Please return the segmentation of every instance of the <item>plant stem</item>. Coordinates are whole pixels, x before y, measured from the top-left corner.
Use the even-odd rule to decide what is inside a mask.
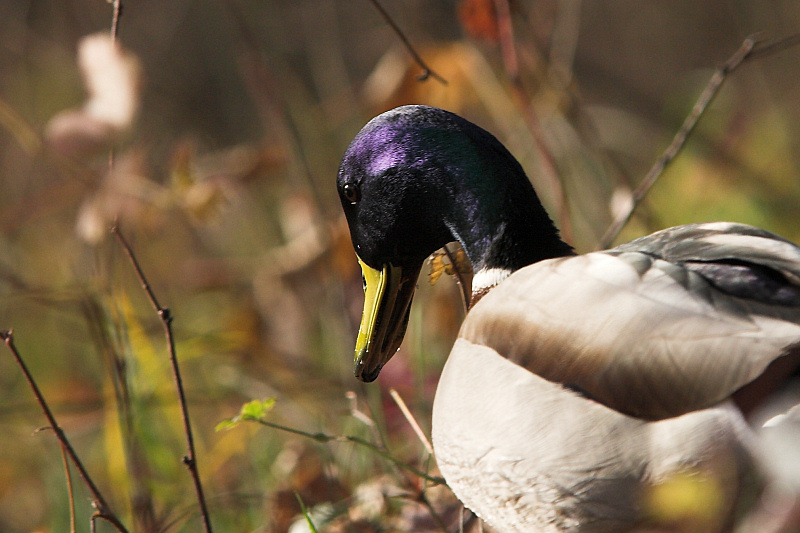
[[[445,479],[439,477],[430,475],[416,468],[401,461],[382,448],[368,441],[356,436],[348,435],[335,436],[319,432],[312,433],[265,420],[253,418],[253,420],[265,426],[309,438],[318,442],[325,443],[333,441],[340,442],[351,442],[367,448],[401,468],[432,483],[440,485],[446,485]]]
[[[112,19],[110,31],[110,35],[112,42],[116,41],[118,35],[119,29],[119,21],[122,11],[122,5],[121,0],[108,0],[112,5]]]
[[[757,33],[746,38],[734,54],[722,65],[718,67],[706,85],[689,114],[673,138],[670,144],[656,161],[641,182],[632,193],[629,208],[614,220],[605,233],[600,242],[600,249],[608,248],[629,220],[636,208],[684,145],[701,117],[719,91],[723,83],[731,73],[747,60],[778,52],[790,47],[800,44],[800,34],[796,34],[769,44],[757,47],[760,37]]]
[[[12,330],[0,332],[0,338],[6,345],[20,368],[38,403],[61,445],[63,450],[77,469],[81,477],[92,495],[94,505],[97,510],[95,516],[109,522],[121,533],[128,533],[128,531],[112,511],[102,494],[91,478],[65,434],[58,424],[42,393],[16,347],[14,342]]]
[[[382,6],[377,0],[369,0],[400,39],[417,64],[423,69],[423,73],[418,77],[419,81],[424,81],[432,77],[444,85],[448,84],[444,78],[430,68],[413,47],[408,39],[386,10]]]
[[[72,478],[69,464],[69,460],[65,448],[62,443],[61,447],[62,462],[64,467],[67,486],[70,514],[70,533],[76,533],[76,511],[73,486]]]
[[[172,324],[173,318],[169,309],[161,306],[153,290],[144,274],[132,249],[120,231],[118,226],[113,226],[112,232],[121,244],[133,267],[144,291],[153,307],[161,320],[164,330],[171,365],[181,413],[187,449],[187,454],[181,459],[189,471],[192,478],[201,513],[204,528],[206,533],[212,533],[212,526],[198,469],[193,436],[185,394],[176,352]]]

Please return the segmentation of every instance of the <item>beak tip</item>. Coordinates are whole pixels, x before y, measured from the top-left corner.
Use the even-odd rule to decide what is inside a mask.
[[[368,369],[364,364],[363,359],[359,359],[356,363],[354,369],[354,374],[357,379],[363,382],[368,383],[375,381],[380,373],[383,365],[379,365],[372,369]]]

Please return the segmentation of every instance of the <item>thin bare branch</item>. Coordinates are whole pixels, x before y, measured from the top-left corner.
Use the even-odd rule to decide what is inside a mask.
[[[444,78],[430,68],[427,64],[417,52],[403,32],[377,0],[369,0],[401,40],[406,48],[413,58],[416,63],[423,69],[423,73],[418,77],[419,81],[425,81],[429,78],[433,78],[444,85],[449,84]]]
[[[406,475],[402,476],[402,483],[414,494],[413,501],[421,503],[427,508],[432,518],[442,531],[446,533],[447,530],[438,514],[430,503],[425,493],[427,487],[419,488],[418,484],[412,481],[407,474],[410,473],[434,485],[445,484],[443,478],[432,476],[403,462],[391,455],[388,451],[388,445],[384,436],[379,430],[378,426],[371,417],[358,408],[357,396],[354,391],[348,391],[346,396],[350,403],[350,409],[351,415],[367,424],[372,429],[376,439],[381,442],[380,446],[354,436],[347,435],[334,437],[318,433],[313,437],[319,440],[321,436],[327,440],[346,441],[353,442],[371,450],[398,466],[401,472],[406,471]],[[390,394],[400,408],[406,418],[417,433],[420,439],[429,451],[429,463],[432,456],[432,448],[424,434],[410,412],[404,401],[394,389],[390,389]],[[299,434],[305,433],[294,431]]]
[[[107,502],[81,462],[74,449],[56,420],[50,408],[28,368],[15,345],[12,330],[0,332],[0,338],[6,345],[23,374],[50,426],[68,457],[75,467],[92,495],[94,507],[97,509],[96,516],[110,523],[121,533],[129,533],[126,528],[111,510]]]
[[[112,19],[110,31],[110,34],[112,42],[115,42],[118,35],[119,29],[119,21],[122,11],[122,4],[121,0],[108,0],[109,3],[112,4]]]
[[[630,219],[634,211],[670,163],[685,144],[687,139],[729,75],[747,60],[778,52],[790,47],[800,44],[800,34],[796,34],[772,43],[757,47],[761,37],[758,33],[746,38],[734,54],[714,72],[692,109],[675,135],[671,143],[653,165],[642,181],[632,193],[629,209],[616,218],[609,227],[600,242],[600,248],[605,249],[611,244]]]
[[[800,45],[800,33],[797,33],[770,43],[763,43],[765,44],[756,43],[752,51],[742,61],[746,61],[759,58],[765,56],[774,54],[794,46]]]
[[[202,519],[206,533],[212,533],[212,527],[197,464],[194,442],[182,379],[176,353],[172,324],[173,317],[169,309],[161,306],[136,257],[131,247],[120,231],[118,226],[113,226],[112,231],[123,248],[132,265],[139,280],[149,300],[162,322],[168,349],[168,353],[172,368],[174,380],[180,407],[187,449],[187,454],[181,459],[189,471],[192,478],[201,513]]]
[[[112,17],[110,33],[112,44],[116,43],[116,41],[119,31],[119,22],[122,11],[122,0],[107,0],[112,6]],[[114,171],[115,151],[113,144],[109,149],[109,156],[108,161],[109,171],[110,175]]]

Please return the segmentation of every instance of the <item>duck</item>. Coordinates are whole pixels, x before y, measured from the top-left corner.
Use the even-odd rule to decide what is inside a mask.
[[[767,484],[756,437],[747,417],[800,367],[800,247],[763,229],[732,222],[698,223],[669,228],[604,251],[578,254],[561,238],[519,162],[492,133],[451,112],[422,105],[408,105],[377,115],[360,130],[346,149],[337,176],[337,188],[364,282],[365,304],[355,346],[354,373],[359,381],[373,382],[402,343],[420,270],[427,257],[450,242],[459,242],[474,269],[471,304],[439,378],[432,410],[432,442],[438,469],[459,500],[498,532],[588,533],[635,531],[732,531],[761,498]],[[692,512],[657,503],[675,486],[699,495]]]

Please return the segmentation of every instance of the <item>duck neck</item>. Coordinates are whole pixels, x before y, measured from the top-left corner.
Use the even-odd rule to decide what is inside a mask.
[[[575,254],[573,249],[561,239],[557,229],[542,205],[525,174],[513,180],[498,182],[496,191],[474,190],[468,187],[456,195],[458,209],[446,224],[456,240],[460,243],[471,262],[474,271],[472,304],[492,288],[516,270],[542,260]]]

